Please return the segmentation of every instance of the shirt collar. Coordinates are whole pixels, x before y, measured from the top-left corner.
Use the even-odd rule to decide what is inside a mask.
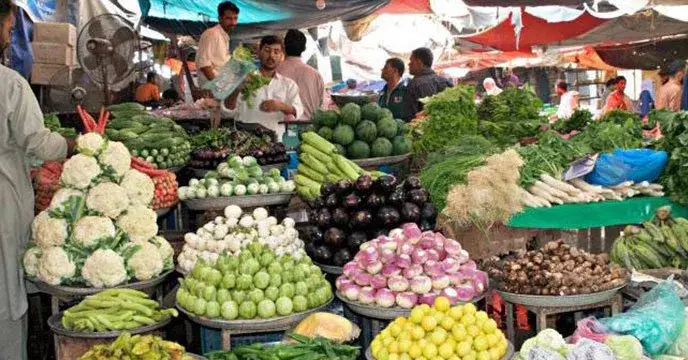
[[[417,76],[422,76],[433,75],[436,73],[430,68],[422,68]]]

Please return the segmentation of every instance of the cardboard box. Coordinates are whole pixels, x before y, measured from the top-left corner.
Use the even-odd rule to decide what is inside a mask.
[[[39,42],[65,44],[74,47],[75,47],[77,39],[76,29],[74,25],[67,23],[35,23],[33,28],[34,34],[34,42]]]
[[[74,55],[74,48],[66,44],[39,42],[33,42],[32,47],[34,55],[34,60],[36,63],[65,65],[74,65],[75,56]]]
[[[71,78],[74,67],[70,66],[55,64],[48,64],[34,63],[31,75],[31,84],[40,85],[67,86],[71,84],[72,78]],[[63,77],[56,77],[55,75],[61,72],[65,72],[68,74]],[[62,80],[61,83],[52,81]]]

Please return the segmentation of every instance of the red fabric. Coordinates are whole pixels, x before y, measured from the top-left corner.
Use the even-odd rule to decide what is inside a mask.
[[[573,21],[553,23],[549,23],[545,20],[529,14],[524,11],[522,15],[523,28],[521,29],[520,38],[518,42],[515,33],[514,25],[511,24],[511,15],[501,23],[485,31],[475,35],[464,37],[461,39],[503,51],[532,51],[532,46],[550,44],[584,34],[606,22],[607,20],[594,17],[586,12]]]
[[[497,65],[519,58],[535,58],[534,54],[526,52],[473,52],[452,56],[451,60],[445,61],[437,64],[434,68],[437,69],[444,69],[456,67],[461,67],[473,69],[480,69],[494,67]]]
[[[429,0],[391,0],[389,4],[377,11],[378,14],[431,14],[432,10],[429,3]]]

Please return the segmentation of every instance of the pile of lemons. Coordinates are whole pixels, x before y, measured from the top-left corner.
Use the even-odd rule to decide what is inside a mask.
[[[499,330],[496,322],[488,317],[487,313],[480,311],[472,304],[459,305],[452,307],[448,298],[438,297],[431,308],[426,303],[413,308],[408,318],[401,317],[396,319],[377,335],[371,344],[372,355],[377,360],[401,360],[416,359],[433,360],[437,359],[458,360],[499,360],[506,354],[508,343],[503,333]]]

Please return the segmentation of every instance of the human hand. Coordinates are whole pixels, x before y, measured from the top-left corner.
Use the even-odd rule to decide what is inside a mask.
[[[283,111],[283,109],[285,109],[286,104],[278,100],[266,100],[260,104],[260,110],[266,112],[274,112]]]

